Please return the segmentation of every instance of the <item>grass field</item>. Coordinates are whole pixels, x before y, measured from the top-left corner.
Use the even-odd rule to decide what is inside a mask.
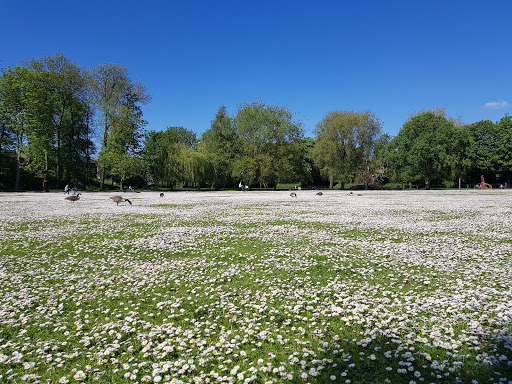
[[[84,383],[246,383],[512,383],[512,191],[449,190],[445,191],[368,191],[352,197],[341,191],[325,191],[322,197],[311,191],[297,191],[297,199],[284,192],[186,192],[126,194],[134,205],[112,203],[112,193],[83,193],[79,202],[68,202],[61,193],[0,193],[0,382]]]

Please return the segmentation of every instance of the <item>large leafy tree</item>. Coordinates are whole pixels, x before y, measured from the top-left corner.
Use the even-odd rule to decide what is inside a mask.
[[[240,154],[242,143],[233,123],[231,118],[227,115],[226,107],[222,106],[218,111],[208,130],[203,133],[197,147],[198,151],[204,155],[205,159],[209,164],[212,170],[210,177],[212,187],[220,187],[233,186],[235,183],[232,175],[234,159]]]
[[[134,93],[130,93],[124,97],[115,115],[111,118],[110,122],[109,133],[106,139],[106,145],[103,146],[98,159],[99,165],[111,175],[118,178],[119,182],[120,190],[123,190],[124,182],[128,178],[142,173],[143,165],[140,156],[142,142],[141,141],[144,135],[143,129],[146,123],[142,118],[142,112],[138,103],[138,95]]]
[[[465,126],[469,137],[469,141],[467,151],[467,157],[470,162],[469,176],[473,181],[480,180],[480,175],[485,175],[486,178],[494,178],[499,170],[498,137],[498,127],[491,121],[485,120],[473,123],[469,125]]]
[[[30,111],[28,107],[32,88],[30,78],[34,75],[28,69],[19,66],[2,71],[4,73],[0,79],[0,108],[2,124],[2,150],[7,151],[14,151],[15,155],[16,169],[15,184],[14,189],[19,191],[21,180],[21,173],[24,163],[24,154],[28,141],[28,133],[30,129],[32,118]]]
[[[277,105],[267,105],[259,100],[249,103],[239,105],[237,114],[234,119],[234,125],[241,141],[240,153],[233,165],[233,176],[247,184],[258,184],[264,187],[271,186],[275,188],[279,182],[297,181],[303,172],[302,168],[305,164],[305,150],[301,150],[300,144],[303,137],[303,131],[301,123],[294,121],[292,113],[288,108]]]
[[[88,92],[87,73],[61,54],[53,56],[30,60],[26,66],[38,76],[38,95],[32,95],[33,106],[38,121],[31,131],[30,150],[32,171],[40,174],[44,168],[44,174],[48,175],[48,167],[58,181],[62,180],[87,183],[88,156],[94,147],[91,139],[89,106],[86,99]]]
[[[381,121],[370,111],[360,113],[349,111],[334,111],[327,114],[325,118],[317,124],[315,131],[316,143],[312,151],[312,156],[323,177],[329,180],[330,189],[336,180],[342,183],[354,181],[357,176],[361,176],[366,181],[365,175],[369,174],[369,161],[373,151],[375,140],[381,132]]]
[[[457,127],[454,121],[446,117],[443,109],[423,111],[409,118],[393,141],[396,150],[396,154],[394,167],[399,171],[401,181],[416,183],[424,182],[427,184],[431,183],[452,182],[463,170],[463,161],[466,148],[466,137],[463,129]]]
[[[507,182],[509,186],[511,185],[512,167],[512,116],[506,115],[496,124],[497,138],[497,162],[501,172],[507,177]]]
[[[114,63],[110,63],[98,66],[92,74],[92,85],[94,92],[96,103],[96,110],[98,114],[98,119],[102,125],[102,145],[101,152],[105,157],[109,152],[109,142],[108,137],[113,127],[121,121],[132,121],[140,112],[140,106],[146,104],[150,99],[145,89],[140,83],[132,81],[125,67]],[[103,188],[107,162],[102,162],[101,169],[101,188]],[[135,129],[138,124],[127,124]],[[126,116],[126,114],[135,114],[132,116]]]

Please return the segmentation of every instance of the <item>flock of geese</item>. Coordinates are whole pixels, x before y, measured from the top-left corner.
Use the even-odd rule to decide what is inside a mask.
[[[121,197],[123,196],[116,195],[109,198],[112,200],[117,204],[115,205],[119,205],[119,203],[126,202],[132,205],[132,202],[128,199]],[[67,200],[74,202],[80,200],[80,197],[81,193],[76,194],[78,195],[72,195],[65,198]],[[291,192],[290,195],[293,198],[297,198],[297,194],[295,192]],[[321,196],[324,194],[321,191],[316,193],[316,195]],[[164,197],[164,193],[160,193],[160,198]],[[350,195],[353,195],[352,191]],[[359,193],[358,196],[362,196]]]
[[[122,197],[123,196],[116,195],[109,198],[112,200],[117,204],[115,205],[119,205],[119,203],[126,202],[132,205],[132,204],[130,200]],[[74,202],[80,200],[80,197],[81,193],[76,194],[78,195],[72,195],[65,198],[67,200]],[[162,196],[164,194],[161,194],[161,198]]]

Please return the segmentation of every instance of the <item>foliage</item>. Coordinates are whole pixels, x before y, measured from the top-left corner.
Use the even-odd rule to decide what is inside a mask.
[[[140,83],[132,81],[125,67],[114,63],[98,65],[92,76],[92,82],[99,118],[103,125],[103,131],[102,146],[99,158],[99,163],[101,167],[101,187],[102,189],[106,170],[121,178],[121,189],[122,181],[129,175],[134,175],[136,160],[132,158],[133,152],[138,146],[134,141],[138,141],[141,136],[140,131],[146,123],[142,118],[141,106],[149,102],[150,98],[146,93],[145,89]],[[110,133],[114,135],[113,139],[109,140]]]
[[[410,117],[393,141],[395,152],[392,161],[401,181],[415,183],[442,183],[445,179],[452,180],[462,167],[461,160],[465,151],[465,139],[462,128],[456,127],[454,121],[445,117],[444,109],[424,111]]]
[[[169,127],[164,131],[151,131],[146,134],[142,156],[148,170],[150,178],[157,184],[168,186],[172,188],[179,182],[199,182],[198,177],[205,173],[205,158],[194,151],[197,141],[195,133],[182,127]]]
[[[302,125],[298,122],[293,121],[293,116],[290,110],[284,106],[274,105],[267,105],[259,100],[254,102],[239,105],[237,114],[234,119],[234,125],[240,140],[240,146],[238,155],[233,165],[233,176],[242,181],[244,184],[276,187],[278,182],[287,182],[299,179],[303,173],[303,168],[306,163],[305,159],[306,153],[302,140],[303,134]]]
[[[120,188],[122,191],[124,182],[128,178],[141,173],[143,168],[142,163],[139,157],[139,152],[143,135],[143,128],[146,123],[142,118],[142,113],[138,104],[138,96],[133,93],[127,95],[123,101],[118,113],[111,118],[110,131],[106,139],[106,145],[104,145],[99,155],[99,165],[106,170],[112,175],[118,177],[120,184]]]
[[[510,178],[512,174],[512,116],[506,115],[496,124],[497,132],[497,144],[496,148],[497,156],[497,162],[500,168],[500,171],[507,174],[508,180],[508,184],[510,184]]]
[[[329,113],[315,128],[316,143],[312,151],[313,158],[320,170],[322,175],[328,179],[332,188],[335,181],[339,181],[343,183],[351,182],[362,173],[369,173],[368,162],[373,152],[374,142],[380,133],[381,127],[381,122],[370,110],[362,113],[343,111],[335,111]]]
[[[232,176],[234,159],[240,154],[241,142],[240,137],[233,124],[232,120],[228,115],[224,105],[218,111],[208,130],[203,133],[197,147],[198,151],[204,155],[204,160],[208,163],[211,168],[212,172],[209,177],[212,186],[221,187],[233,187],[236,183]]]

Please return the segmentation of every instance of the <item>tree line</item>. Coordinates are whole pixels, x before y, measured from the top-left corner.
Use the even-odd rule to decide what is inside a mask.
[[[148,183],[167,188],[179,186],[218,188],[235,188],[239,182],[253,187],[276,188],[278,184],[294,183],[301,185],[343,186],[356,184],[365,187],[392,183],[454,186],[458,180],[470,184],[480,181],[481,174],[491,181],[509,183],[512,167],[512,118],[506,114],[499,122],[483,121],[465,125],[446,116],[443,109],[422,111],[409,117],[395,138],[381,132],[383,122],[371,111],[358,112],[339,110],[330,112],[316,125],[313,138],[305,137],[302,124],[286,106],[267,104],[260,100],[238,105],[236,113],[230,116],[224,106],[220,107],[209,128],[198,138],[194,132],[183,127],[170,127],[157,131],[146,131],[142,108],[151,100],[143,85],[133,80],[124,66],[113,63],[102,64],[92,69],[81,68],[62,54],[32,60],[16,67],[3,69],[0,81],[0,187],[5,190],[34,188],[41,183],[59,188],[66,183],[85,188],[96,184],[103,190],[106,179],[117,182],[121,189],[129,183],[139,187]]]

